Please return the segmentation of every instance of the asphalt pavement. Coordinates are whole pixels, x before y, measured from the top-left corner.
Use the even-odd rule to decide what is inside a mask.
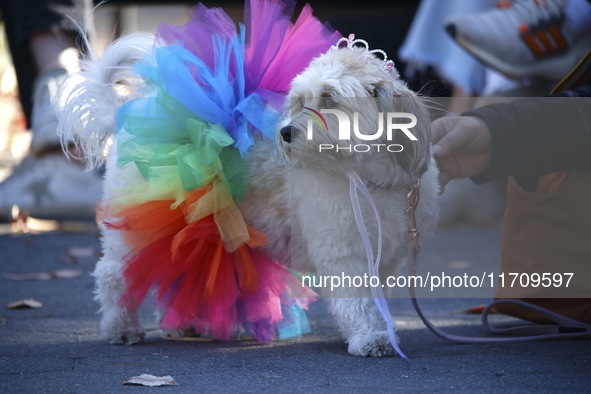
[[[147,338],[140,344],[129,346],[108,345],[98,332],[98,306],[93,299],[93,279],[90,275],[100,252],[97,231],[72,232],[58,231],[35,234],[0,234],[0,272],[9,274],[50,273],[59,270],[82,270],[79,278],[40,280],[17,280],[0,277],[0,393],[29,393],[58,392],[79,393],[134,392],[154,390],[179,393],[192,392],[309,392],[313,393],[352,392],[420,392],[461,390],[483,392],[534,392],[591,391],[591,340],[557,340],[531,343],[470,345],[450,343],[436,337],[423,326],[407,298],[393,299],[389,304],[396,319],[402,348],[409,357],[409,361],[396,357],[377,359],[350,356],[334,322],[321,301],[314,303],[309,311],[312,333],[300,338],[259,345],[252,341],[228,342],[186,342],[166,340],[160,337],[149,308],[142,309],[141,319],[147,329]],[[498,271],[501,227],[443,229],[432,239],[424,243],[422,261],[438,264],[450,272],[461,272],[471,269]],[[475,336],[486,336],[478,316],[456,312],[489,301],[481,298],[432,298],[420,300],[425,312],[435,324],[451,333]],[[160,376],[171,375],[179,385],[157,388],[122,385],[122,381],[144,373]],[[40,301],[44,306],[37,309],[7,309],[7,303],[29,298]],[[509,318],[496,317],[504,325]]]

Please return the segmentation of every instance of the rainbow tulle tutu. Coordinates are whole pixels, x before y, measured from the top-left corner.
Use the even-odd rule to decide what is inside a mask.
[[[287,0],[251,1],[245,5],[245,24],[237,27],[221,9],[209,9],[200,4],[192,10],[192,20],[184,26],[159,26],[152,55],[133,67],[137,75],[146,82],[146,96],[129,101],[118,109],[118,166],[135,166],[141,175],[139,180],[131,176],[111,200],[104,204],[100,217],[106,227],[121,231],[130,250],[125,259],[124,279],[128,290],[119,303],[128,309],[136,309],[151,289],[155,289],[157,302],[168,310],[162,321],[162,328],[186,329],[192,327],[215,338],[228,339],[245,329],[260,342],[303,334],[309,330],[303,311],[316,296],[314,292],[302,286],[293,274],[256,251],[268,241],[266,235],[246,225],[236,205],[248,189],[249,175],[244,159],[257,134],[272,139],[286,93],[293,78],[305,69],[313,58],[327,51],[342,36],[314,18],[310,7],[306,5],[294,24],[290,22],[295,3]]]

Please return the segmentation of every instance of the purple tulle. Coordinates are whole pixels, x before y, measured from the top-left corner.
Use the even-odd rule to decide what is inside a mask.
[[[312,16],[312,8],[306,4],[294,25],[290,22],[296,3],[290,0],[272,0],[268,1],[248,0],[245,5],[245,19],[246,45],[244,55],[244,74],[246,83],[244,97],[256,93],[275,109],[280,107],[293,79],[305,69],[314,58],[325,52],[341,38],[341,34]],[[158,30],[157,35],[160,45],[181,45],[204,61],[211,69],[215,70],[214,36],[223,37],[228,40],[237,35],[236,26],[220,7],[209,9],[200,4],[191,11],[193,19],[184,26],[171,26],[162,24]],[[236,73],[241,70],[232,70]]]

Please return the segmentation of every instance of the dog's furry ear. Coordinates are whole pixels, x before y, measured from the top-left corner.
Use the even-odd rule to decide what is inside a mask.
[[[383,84],[376,87],[375,94],[382,113],[386,114],[389,112],[404,112],[412,114],[417,117],[417,122],[416,126],[409,130],[418,140],[412,142],[402,131],[395,131],[392,136],[391,144],[399,144],[403,146],[403,151],[391,155],[397,165],[401,167],[412,179],[417,179],[427,171],[430,161],[430,118],[428,110],[422,99],[404,85],[399,79],[390,84]]]

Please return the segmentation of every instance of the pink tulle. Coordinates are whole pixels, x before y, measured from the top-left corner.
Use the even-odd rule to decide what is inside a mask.
[[[244,55],[245,97],[257,91],[264,98],[270,100],[269,104],[277,108],[282,102],[281,96],[288,91],[292,80],[306,68],[312,59],[324,53],[342,37],[340,33],[322,23],[312,15],[312,9],[308,4],[304,7],[295,24],[290,22],[296,3],[290,0],[247,0],[245,7],[246,45]],[[181,45],[204,61],[212,70],[215,68],[213,39],[216,35],[228,39],[236,34],[236,26],[221,8],[209,9],[200,4],[192,10],[193,19],[184,26],[170,26],[162,24],[158,29],[157,36],[162,45]]]
[[[245,17],[247,32],[247,39],[245,53],[245,64],[247,79],[247,92],[260,89],[287,93],[293,79],[307,67],[312,59],[324,53],[341,38],[340,33],[323,24],[312,15],[312,9],[308,4],[304,7],[295,24],[289,22],[296,2],[289,1],[285,4],[279,0],[261,2],[252,0],[246,3]]]

